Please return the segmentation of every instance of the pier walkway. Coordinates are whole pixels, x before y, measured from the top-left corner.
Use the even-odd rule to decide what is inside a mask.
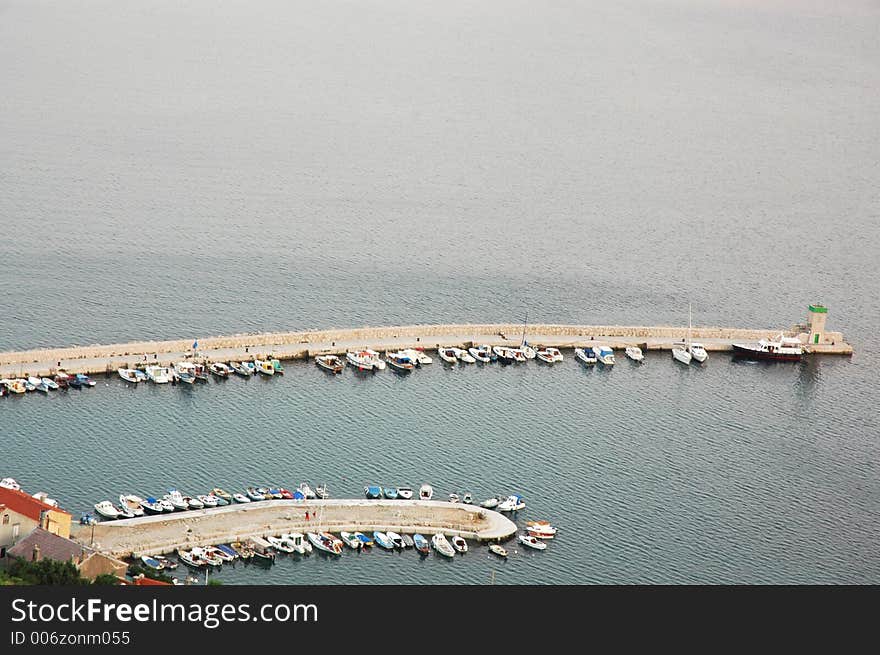
[[[472,505],[441,501],[401,500],[329,499],[325,500],[270,500],[199,510],[193,510],[113,521],[103,521],[91,526],[76,525],[72,537],[81,543],[116,557],[164,554],[178,549],[242,541],[250,537],[278,535],[285,532],[356,531],[371,533],[376,530],[431,535],[439,532],[484,542],[504,540],[516,534],[517,526],[500,513]]]
[[[119,344],[63,347],[0,353],[0,378],[53,375],[58,369],[73,373],[100,373],[153,364],[167,366],[192,356],[203,362],[248,360],[273,357],[283,360],[312,357],[319,354],[341,354],[347,351],[367,347],[381,352],[406,348],[467,347],[475,343],[494,345],[518,345],[522,339],[523,324],[459,324],[455,325],[426,325],[250,334],[180,340],[137,342]],[[635,344],[646,350],[667,350],[686,336],[687,327],[597,326],[538,324],[527,326],[526,338],[531,345],[565,348],[600,343],[619,350]],[[797,330],[693,327],[691,331],[691,340],[701,342],[710,351],[731,351],[733,342],[752,342],[777,336],[781,330],[787,336],[798,336]],[[854,351],[840,333],[828,332],[821,344],[804,344],[810,353],[848,355]],[[192,349],[193,341],[199,342],[197,352]]]

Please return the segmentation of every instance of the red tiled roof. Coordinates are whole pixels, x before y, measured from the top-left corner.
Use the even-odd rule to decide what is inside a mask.
[[[55,510],[69,514],[69,512],[45,503],[24,492],[2,487],[0,487],[0,504],[4,505],[10,510],[39,522],[41,513],[46,510]]]
[[[170,583],[145,577],[135,579],[134,584],[137,586],[147,586],[154,585],[169,586],[172,584]]]

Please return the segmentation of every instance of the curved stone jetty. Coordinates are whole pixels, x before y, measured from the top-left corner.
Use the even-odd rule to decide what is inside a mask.
[[[51,375],[60,369],[72,373],[101,373],[151,364],[166,365],[193,356],[204,362],[250,360],[254,358],[298,359],[368,347],[381,351],[408,348],[467,347],[473,344],[514,345],[521,343],[523,324],[487,324],[418,325],[250,334],[210,337],[195,335],[191,338],[165,341],[152,341],[0,352],[0,377],[31,375]],[[530,344],[540,346],[571,347],[600,342],[617,350],[636,344],[646,350],[667,350],[686,336],[687,326],[605,326],[542,324],[529,324],[525,335]],[[799,325],[789,329],[745,329],[710,327],[692,327],[691,339],[703,343],[707,350],[730,351],[734,342],[772,338],[782,332],[787,336],[802,336],[809,353],[850,355],[854,351],[839,332],[823,332],[817,342],[808,325]],[[198,343],[197,353],[192,350],[195,339]]]
[[[440,501],[328,499],[324,500],[267,500],[208,509],[185,511],[113,521],[103,521],[92,526],[77,526],[73,538],[105,553],[118,557],[149,555],[168,553],[177,549],[231,542],[257,536],[279,535],[284,532],[345,531],[394,531],[400,533],[423,533],[428,535],[440,532],[481,541],[497,541],[506,539],[516,534],[517,526],[500,513],[473,505]]]

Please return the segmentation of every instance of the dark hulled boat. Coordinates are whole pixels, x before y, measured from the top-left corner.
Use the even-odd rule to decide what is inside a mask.
[[[734,355],[741,358],[753,360],[786,361],[801,361],[804,352],[803,347],[799,339],[792,337],[785,337],[780,334],[775,340],[763,339],[755,344],[732,344]]]

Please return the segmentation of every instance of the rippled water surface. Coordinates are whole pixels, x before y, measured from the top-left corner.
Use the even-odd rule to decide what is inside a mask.
[[[676,366],[665,354],[606,370],[583,371],[570,354],[562,366],[429,368],[409,376],[328,377],[307,363],[291,364],[284,379],[231,381],[200,388],[130,388],[113,378],[90,390],[0,400],[0,475],[14,475],[31,490],[46,489],[75,513],[119,492],[159,493],[172,484],[194,493],[220,486],[326,480],[335,496],[360,495],[363,484],[434,484],[438,491],[522,492],[529,505],[522,519],[548,517],[562,528],[546,553],[519,553],[500,563],[481,548],[451,562],[383,552],[283,562],[268,570],[226,567],[218,576],[233,582],[489,583],[544,582],[880,582],[876,317],[880,215],[876,156],[880,149],[880,10],[874,2],[654,2],[410,1],[332,2],[172,2],[4,0],[0,10],[0,349],[303,328],[441,322],[522,321],[683,325],[691,301],[696,325],[783,328],[803,319],[810,301],[829,305],[829,328],[842,330],[857,349],[856,357],[777,366],[747,365],[716,354],[704,368]]]

